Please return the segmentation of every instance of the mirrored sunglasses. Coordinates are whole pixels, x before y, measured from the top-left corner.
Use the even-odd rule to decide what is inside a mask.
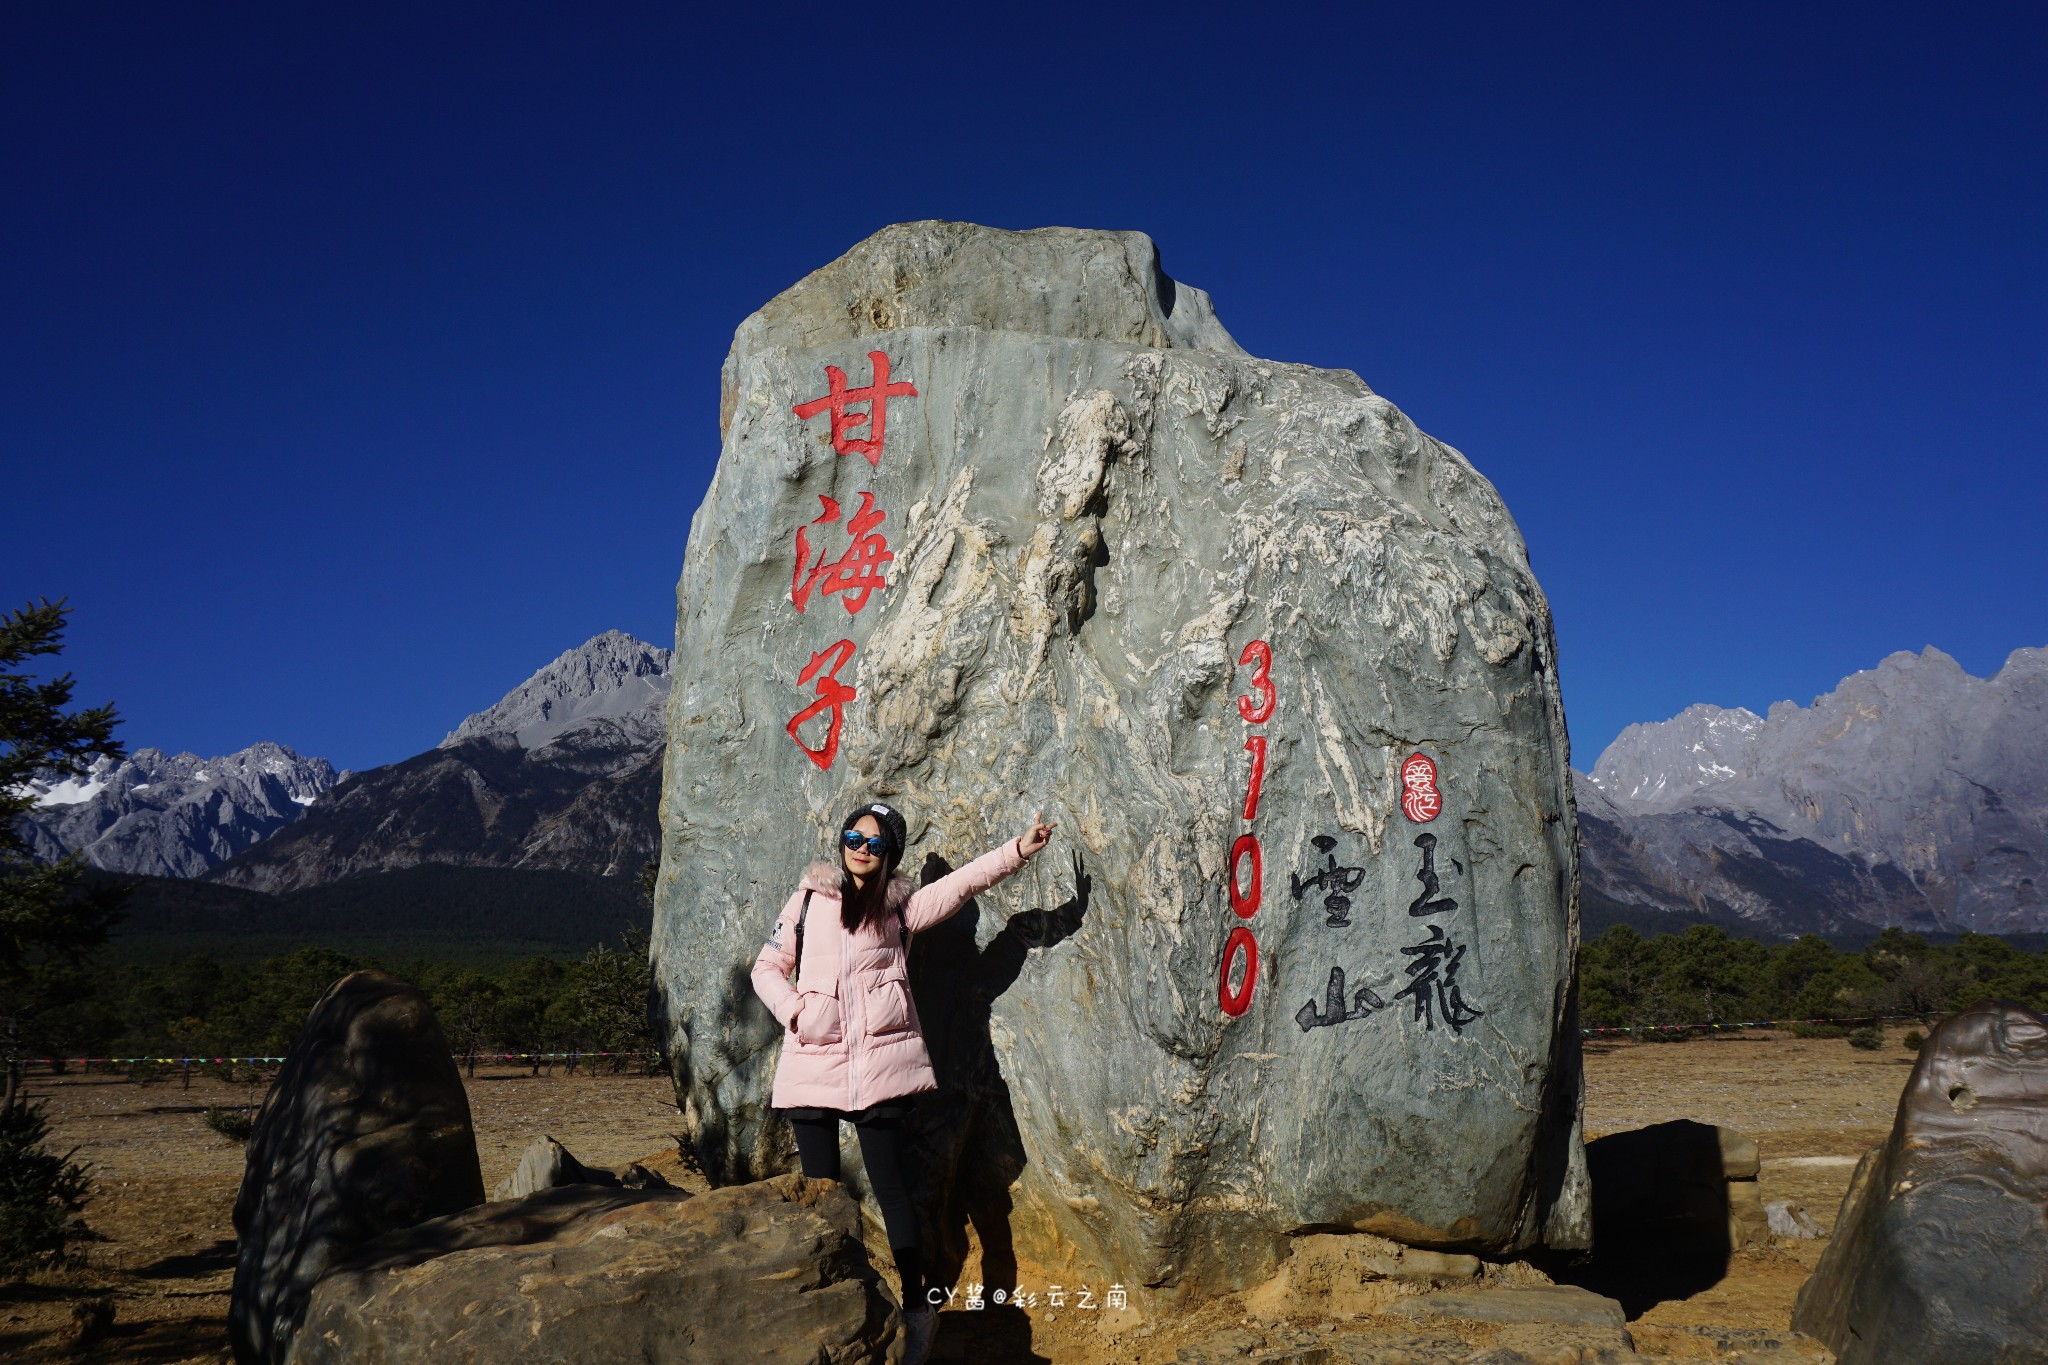
[[[842,832],[842,841],[845,848],[850,851],[859,851],[864,845],[869,855],[879,858],[883,857],[888,846],[887,841],[880,836],[863,836],[858,830],[847,830]]]

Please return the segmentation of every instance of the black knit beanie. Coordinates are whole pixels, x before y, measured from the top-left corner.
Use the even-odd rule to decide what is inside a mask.
[[[900,866],[907,842],[907,824],[903,816],[891,806],[874,801],[856,809],[842,822],[842,833],[852,829],[863,816],[873,816],[888,847],[888,867]]]

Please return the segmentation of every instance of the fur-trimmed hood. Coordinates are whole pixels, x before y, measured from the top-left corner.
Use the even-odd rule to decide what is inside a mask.
[[[810,865],[801,879],[800,890],[807,890],[839,899],[842,869],[828,862],[821,860]],[[906,903],[916,889],[913,883],[898,872],[892,872],[887,890],[885,905],[888,911],[893,912]]]

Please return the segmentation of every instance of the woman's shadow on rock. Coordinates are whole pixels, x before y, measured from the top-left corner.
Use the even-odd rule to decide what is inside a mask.
[[[923,1098],[908,1124],[914,1183],[925,1234],[926,1279],[933,1285],[956,1288],[969,1251],[969,1228],[982,1249],[980,1277],[985,1303],[996,1288],[1015,1290],[1020,1286],[1010,1223],[1012,1205],[1008,1189],[1027,1165],[1023,1144],[991,1034],[992,1004],[1018,980],[1033,949],[1049,949],[1080,932],[1087,913],[1092,882],[1078,853],[1072,856],[1073,892],[1060,905],[1013,914],[985,946],[978,944],[981,907],[972,899],[951,919],[912,940],[909,976],[939,1088]],[[1021,1312],[992,1310],[976,1332],[977,1359],[1032,1360],[1029,1323]],[[918,880],[926,886],[953,870],[944,857],[928,854]],[[961,1307],[967,1297],[964,1291],[951,1303]]]

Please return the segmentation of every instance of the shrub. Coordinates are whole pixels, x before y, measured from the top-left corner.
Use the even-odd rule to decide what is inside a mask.
[[[1909,1051],[1918,1052],[1925,1042],[1925,1036],[1918,1030],[1909,1030],[1902,1039],[1903,1046]]]
[[[40,1104],[17,1104],[0,1109],[0,1267],[14,1268],[61,1256],[69,1217],[82,1207],[91,1186],[86,1168],[43,1147],[49,1129]]]
[[[1795,1022],[1789,1025],[1789,1031],[1796,1037],[1808,1039],[1840,1039],[1848,1036],[1848,1030],[1841,1025]]]
[[[255,1116],[253,1111],[243,1108],[214,1105],[206,1109],[203,1116],[204,1122],[209,1128],[225,1137],[241,1142],[246,1142],[252,1133]]]
[[[1884,1047],[1884,1037],[1882,1027],[1873,1024],[1856,1029],[1847,1035],[1847,1040],[1851,1046],[1860,1050],[1878,1051]]]

